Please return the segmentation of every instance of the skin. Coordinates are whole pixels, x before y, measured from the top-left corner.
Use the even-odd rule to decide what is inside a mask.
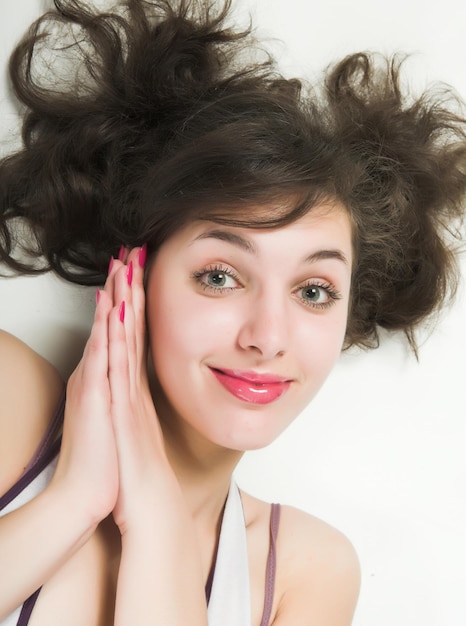
[[[178,433],[187,423],[207,440],[224,448],[242,451],[262,447],[273,441],[311,400],[328,375],[340,353],[346,327],[348,298],[351,272],[351,247],[348,234],[349,226],[346,214],[319,210],[284,229],[273,231],[220,227],[208,222],[196,223],[178,233],[162,247],[151,270],[148,285],[148,316],[153,360],[163,391],[157,390],[155,399],[160,420],[167,430]],[[292,380],[289,390],[275,402],[264,406],[236,401],[219,385],[212,384],[210,367],[276,374]],[[303,298],[303,287],[309,282],[332,287],[339,299],[335,301],[322,286],[314,301]],[[211,287],[208,282],[216,277],[215,271],[197,279],[191,277],[204,269],[209,270],[218,268],[233,275],[224,277],[226,288]],[[346,263],[336,257],[303,262],[310,254],[322,250],[338,250],[345,255]],[[255,248],[255,252],[244,249],[237,243],[218,239],[221,233],[234,233]]]
[[[234,468],[244,450],[266,446],[297,416],[319,389],[339,355],[346,326],[352,265],[351,226],[343,206],[319,207],[295,223],[277,230],[253,230],[225,227],[206,222],[195,223],[178,232],[161,247],[149,270],[146,301],[139,248],[113,263],[105,288],[99,292],[94,324],[81,361],[68,383],[62,450],[51,485],[28,505],[0,519],[0,577],[7,581],[0,591],[0,620],[40,585],[44,586],[30,622],[31,626],[66,624],[123,624],[206,625],[204,583],[211,565],[221,512]],[[278,547],[278,572],[271,625],[345,626],[350,625],[359,587],[358,563],[351,545],[340,533],[315,518],[290,507],[283,507]],[[0,334],[2,360],[36,364],[30,377],[38,389],[51,390],[37,409],[31,437],[15,438],[15,454],[9,455],[2,490],[15,482],[46,426],[51,407],[58,399],[59,384],[53,369],[13,338]],[[265,563],[268,547],[269,505],[243,493],[251,572],[252,625],[259,626],[262,611]],[[290,381],[284,394],[272,402],[259,405],[239,399],[219,383],[213,368],[280,375]],[[8,395],[8,411],[0,409],[0,442],[5,440],[12,413],[25,427],[31,408],[18,403],[13,384],[15,370],[5,367],[1,392]],[[156,377],[151,389],[146,369],[145,316]],[[28,556],[34,550],[33,568]]]

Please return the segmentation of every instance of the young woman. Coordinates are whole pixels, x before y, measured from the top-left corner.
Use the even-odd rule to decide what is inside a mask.
[[[72,0],[56,0],[56,9],[37,21],[12,55],[10,70],[17,97],[27,108],[23,129],[24,148],[2,161],[0,170],[2,259],[11,269],[21,272],[53,270],[70,281],[97,285],[95,320],[82,359],[65,386],[53,368],[10,334],[1,334],[0,479],[0,623],[24,626],[138,624],[234,626],[350,625],[359,585],[358,561],[347,539],[323,522],[289,507],[271,506],[237,490],[231,475],[243,452],[272,442],[313,398],[345,345],[377,345],[377,326],[405,331],[415,350],[414,328],[441,304],[454,286],[454,260],[442,234],[464,211],[466,146],[463,120],[444,103],[426,95],[408,104],[401,94],[397,62],[380,62],[360,53],[343,60],[330,71],[321,93],[281,77],[270,58],[247,65],[243,55],[252,45],[251,36],[228,27],[229,4],[218,10],[201,3],[128,0],[106,14]],[[33,242],[28,248],[17,226],[19,217],[28,225]]]

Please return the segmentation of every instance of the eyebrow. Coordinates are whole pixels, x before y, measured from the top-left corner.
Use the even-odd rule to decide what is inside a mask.
[[[254,244],[240,235],[219,229],[211,229],[202,233],[195,238],[194,241],[211,238],[227,242],[251,254],[256,254],[257,250]],[[347,265],[349,265],[348,259],[342,251],[337,249],[324,249],[313,252],[304,259],[304,263],[314,263],[321,260],[332,259],[338,260]]]
[[[304,261],[306,263],[313,263],[322,260],[330,259],[334,259],[338,260],[342,262],[346,265],[349,265],[348,260],[342,251],[336,249],[324,250],[319,250],[310,254]]]
[[[252,254],[256,254],[257,250],[253,243],[239,235],[231,232],[218,229],[211,229],[204,232],[197,236],[194,241],[199,240],[210,238],[216,239],[230,243],[243,250],[247,252]]]

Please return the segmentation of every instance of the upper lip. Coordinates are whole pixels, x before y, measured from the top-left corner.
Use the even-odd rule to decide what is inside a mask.
[[[261,373],[253,371],[220,368],[216,367],[211,368],[232,377],[252,383],[259,384],[269,384],[291,382],[290,378],[271,373]]]

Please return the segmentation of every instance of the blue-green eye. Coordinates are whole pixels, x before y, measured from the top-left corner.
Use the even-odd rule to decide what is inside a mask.
[[[305,300],[311,303],[318,304],[324,303],[328,301],[330,297],[328,291],[321,287],[317,285],[310,285],[301,289],[301,297]]]
[[[236,282],[233,277],[230,276],[224,272],[216,271],[211,271],[204,274],[203,279],[205,283],[211,287],[216,288],[233,288],[236,286]]]
[[[201,286],[205,290],[215,293],[221,293],[237,289],[241,286],[233,270],[227,267],[217,266],[210,266],[212,267],[207,267],[197,272],[193,273],[193,277]]]
[[[338,293],[331,284],[327,283],[323,284],[314,283],[310,283],[297,289],[296,292],[298,296],[305,305],[313,308],[322,309],[333,305],[337,299],[341,299],[341,294]]]

